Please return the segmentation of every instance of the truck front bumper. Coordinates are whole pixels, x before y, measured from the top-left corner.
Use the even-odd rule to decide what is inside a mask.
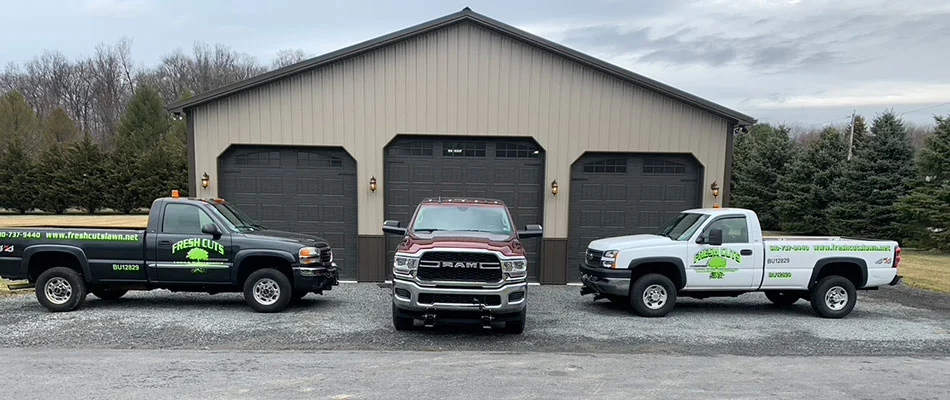
[[[393,302],[398,309],[406,314],[421,314],[429,311],[488,312],[492,314],[507,314],[520,312],[526,307],[527,283],[523,281],[516,283],[509,283],[496,288],[458,287],[450,287],[424,286],[408,280],[393,278]],[[489,297],[498,301],[488,301]]]
[[[592,293],[613,296],[629,296],[630,280],[630,270],[618,270],[590,267],[581,263],[580,268],[583,287],[580,293],[583,295]]]
[[[334,262],[329,266],[293,266],[294,284],[295,291],[302,291],[311,292],[319,294],[326,290],[331,290],[333,286],[338,285],[338,266]]]

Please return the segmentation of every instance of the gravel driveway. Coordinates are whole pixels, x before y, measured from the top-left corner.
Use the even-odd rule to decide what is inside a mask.
[[[374,283],[343,284],[324,296],[311,295],[281,314],[257,314],[248,308],[239,294],[210,295],[162,291],[134,292],[115,302],[104,301],[90,295],[82,310],[69,313],[48,313],[30,296],[0,297],[0,347],[42,347],[147,349],[280,350],[486,350],[516,352],[642,353],[700,355],[854,355],[949,356],[950,348],[950,296],[929,294],[904,287],[886,288],[876,292],[861,292],[854,312],[844,320],[817,319],[807,302],[801,301],[789,308],[773,307],[762,294],[748,294],[732,299],[682,300],[667,318],[653,319],[637,318],[624,308],[579,296],[577,286],[536,286],[529,289],[528,326],[524,335],[516,336],[483,332],[480,328],[453,327],[417,332],[394,332],[390,317],[389,290]]]

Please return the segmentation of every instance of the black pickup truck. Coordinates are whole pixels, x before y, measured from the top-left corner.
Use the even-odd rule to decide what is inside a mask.
[[[292,301],[312,292],[320,294],[338,284],[338,273],[329,244],[320,237],[266,229],[223,200],[168,197],[155,200],[152,204],[146,230],[78,228],[0,228],[0,277],[11,279],[26,279],[35,284],[37,300],[50,311],[71,311],[81,307],[88,292],[104,300],[118,299],[130,290],[168,289],[174,291],[219,293],[243,291],[246,302],[257,312],[280,312]]]

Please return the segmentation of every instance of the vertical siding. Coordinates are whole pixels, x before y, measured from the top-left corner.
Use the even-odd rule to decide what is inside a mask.
[[[203,190],[202,195],[216,195],[217,157],[231,144],[278,144],[344,147],[357,161],[358,179],[359,234],[378,234],[383,215],[383,191],[369,192],[367,182],[374,175],[383,187],[383,147],[398,134],[456,134],[486,136],[522,136],[535,138],[546,151],[546,182],[557,179],[561,193],[556,197],[548,193],[545,199],[546,237],[566,237],[571,164],[586,151],[692,153],[704,167],[704,189],[713,181],[723,182],[727,122],[717,116],[474,25],[460,24],[198,107],[195,111],[196,177],[207,171],[213,180],[211,188]],[[705,205],[712,205],[713,199],[708,190],[702,190]]]

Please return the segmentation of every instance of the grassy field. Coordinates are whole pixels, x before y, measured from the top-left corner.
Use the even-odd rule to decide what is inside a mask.
[[[946,293],[950,293],[950,254],[944,253],[924,251],[904,250],[902,254],[902,261],[899,268],[900,274],[904,276],[904,281],[907,285],[918,288]]]
[[[0,227],[33,227],[50,226],[75,227],[120,228],[132,228],[143,229],[146,227],[148,215],[5,215],[0,217]]]

